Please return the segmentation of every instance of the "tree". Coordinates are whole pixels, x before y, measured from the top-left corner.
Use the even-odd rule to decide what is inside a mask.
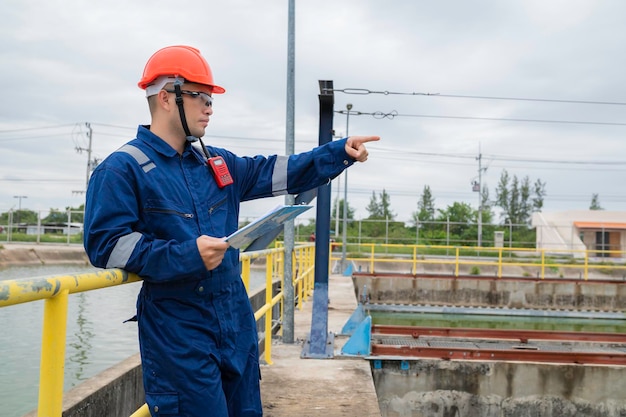
[[[489,197],[490,195],[488,187],[484,186],[481,189],[481,206],[482,210],[481,215],[481,219],[482,223],[490,223],[493,217],[492,206],[493,203],[491,202]],[[478,210],[477,213],[478,215]]]
[[[513,224],[528,224],[533,211],[540,211],[543,206],[543,198],[545,195],[545,183],[537,179],[531,191],[530,180],[526,175],[520,182],[515,174],[511,180],[511,178],[505,169],[501,175],[499,183],[496,189],[496,205],[502,209],[505,223],[509,222]]]
[[[542,181],[538,178],[534,184],[534,192],[535,196],[533,199],[533,210],[536,212],[541,212],[543,205],[543,200],[546,193],[545,189],[546,183]]]
[[[375,192],[373,191],[368,205],[366,208],[369,214],[368,219],[385,219],[392,220],[395,218],[395,214],[391,211],[391,207],[390,198],[389,194],[383,189],[382,193],[377,197]]]
[[[385,235],[386,231],[386,226],[394,219],[395,215],[391,210],[390,195],[384,190],[377,196],[373,190],[368,206],[366,208],[369,214],[368,220],[376,220],[378,221],[366,222],[362,225],[362,233],[370,237],[377,237]]]
[[[418,211],[412,213],[412,222],[414,226],[424,222],[431,222],[434,220],[435,212],[435,200],[432,195],[431,188],[427,185],[425,185],[423,191],[417,204]]]
[[[20,210],[14,210],[12,213],[12,218],[13,224],[37,224],[38,215],[35,211],[24,209]],[[9,211],[4,213],[0,214],[0,224],[7,225],[9,224]]]
[[[435,216],[435,201],[429,186],[425,184],[423,191],[417,204],[418,211],[413,212],[412,215],[411,220],[413,227],[417,228],[418,227],[423,230],[428,232],[428,236],[432,238],[433,236],[433,231],[438,227],[434,224]]]
[[[390,220],[390,221],[395,219],[395,213],[392,212],[391,207],[390,196],[386,191],[384,188],[380,196],[380,203],[382,210],[382,214],[383,214],[382,218]]]
[[[42,223],[46,224],[59,223],[63,223],[67,222],[67,213],[63,211],[56,210],[51,208],[48,215],[43,220],[42,218]]]
[[[338,213],[339,220],[343,220],[343,213],[344,199],[338,199],[340,200],[335,200],[335,204],[333,204],[333,209],[331,214],[332,216],[332,220],[335,221],[336,219],[336,215],[335,217],[337,206],[337,204],[339,204],[338,211],[339,215]],[[349,203],[349,201],[346,206],[347,211],[346,213],[347,219],[351,220],[354,219],[354,209],[352,209]]]
[[[68,220],[68,216],[67,212],[70,211],[70,222],[82,223],[84,218],[84,203],[78,207],[74,208],[70,207],[66,207],[64,211],[59,210],[51,208],[48,215],[43,220],[42,218],[42,223],[66,223]]]
[[[455,202],[451,205],[447,206],[445,210],[439,209],[439,214],[436,220],[440,222],[450,222],[450,234],[456,238],[454,239],[467,240],[474,240],[476,236],[475,235],[477,214],[477,210],[473,210],[471,206],[467,203],[461,202]]]
[[[367,210],[369,214],[368,218],[371,219],[379,219],[383,218],[383,214],[381,205],[380,204],[376,195],[375,191],[372,191],[372,195],[370,199],[370,201],[366,209]]]
[[[338,226],[339,223],[341,223],[343,229],[343,215],[344,199],[340,199],[335,201],[334,208],[331,213],[331,226]],[[349,202],[346,204],[347,230],[355,223],[350,221],[354,219],[354,210],[350,206]],[[336,214],[337,203],[339,204],[338,219]],[[337,232],[339,231],[339,228],[336,228]]]
[[[596,193],[595,192],[592,196],[591,204],[590,205],[589,210],[605,210],[600,206],[599,195]]]

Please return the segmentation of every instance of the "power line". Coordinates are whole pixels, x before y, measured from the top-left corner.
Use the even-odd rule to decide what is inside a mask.
[[[68,137],[68,133],[59,133],[57,134],[53,134],[42,136],[19,136],[8,138],[4,138],[0,139],[0,142],[23,141],[25,140],[42,139],[46,139],[56,137]]]
[[[578,165],[607,165],[626,166],[626,160],[619,161],[583,160],[570,160],[544,159],[522,158],[495,154],[493,155],[482,155],[487,159],[502,161],[515,162],[538,163],[563,164]],[[406,154],[430,157],[458,158],[461,159],[474,159],[475,155],[466,154],[444,153],[440,153],[413,151],[404,149],[401,156]],[[379,151],[390,152],[395,154],[399,153],[397,149],[385,148],[374,145],[370,147],[370,151]]]
[[[38,130],[53,129],[57,128],[74,126],[76,124],[63,124],[59,125],[56,125],[40,127],[23,128],[17,129],[4,130],[0,130],[0,134],[9,133],[16,133],[26,131]]]
[[[386,113],[381,111],[369,112],[352,111],[351,114],[359,116],[362,115],[369,115],[375,118],[380,119],[386,118],[391,119],[398,117],[429,118],[440,119],[477,120],[482,121],[493,121],[516,122],[536,123],[555,124],[595,125],[614,126],[626,126],[626,123],[618,122],[579,121],[567,120],[532,119],[516,118],[500,118],[488,117],[466,116],[433,115],[421,114],[403,114],[399,113],[395,110]],[[336,113],[345,114],[344,110],[336,111]]]
[[[40,182],[59,183],[78,183],[83,181],[79,179],[65,179],[43,178],[0,178],[0,182],[34,182],[38,183]]]
[[[127,126],[117,125],[102,123],[91,123],[92,126],[98,126],[114,128],[122,129],[127,130],[135,131],[137,128],[138,127],[133,127]]]
[[[525,122],[534,123],[559,124],[595,125],[616,126],[626,126],[626,123],[614,122],[581,121],[561,120],[535,119],[511,118],[499,118],[483,117],[461,116],[444,116],[438,115],[408,114],[398,114],[398,116],[403,117],[431,118],[444,119],[478,120],[487,121]]]
[[[544,102],[557,103],[580,104],[597,105],[614,105],[625,106],[626,102],[597,101],[579,100],[552,99],[540,98],[530,98],[494,96],[463,95],[453,94],[430,93],[418,92],[404,92],[378,91],[361,88],[345,88],[343,89],[334,89],[333,92],[341,92],[345,94],[349,94],[366,95],[370,94],[393,95],[425,96],[432,97],[456,98],[475,99],[497,100],[518,101]]]

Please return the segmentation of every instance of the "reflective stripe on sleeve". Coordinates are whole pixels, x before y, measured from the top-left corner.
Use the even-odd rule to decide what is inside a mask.
[[[288,193],[287,188],[287,175],[289,156],[277,156],[272,175],[272,195],[275,196],[284,195]]]
[[[106,268],[125,268],[126,265],[134,249],[141,238],[142,234],[138,232],[134,232],[120,238],[113,249],[106,265]]]
[[[152,169],[156,167],[156,166],[148,157],[145,153],[136,147],[128,144],[126,144],[117,150],[117,152],[123,152],[128,154],[133,157],[146,173]]]

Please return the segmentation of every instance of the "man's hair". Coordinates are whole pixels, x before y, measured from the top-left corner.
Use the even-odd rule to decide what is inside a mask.
[[[150,113],[152,116],[155,112],[157,108],[157,99],[158,93],[147,97],[147,99]],[[173,83],[168,83],[163,86],[162,90],[171,90],[173,87]]]
[[[148,97],[147,98],[149,109],[151,115],[154,115],[157,105],[157,95],[153,95]]]

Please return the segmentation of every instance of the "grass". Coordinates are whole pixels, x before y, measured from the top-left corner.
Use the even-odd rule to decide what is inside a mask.
[[[59,234],[42,234],[39,238],[39,242],[44,243],[53,243],[68,244],[68,239],[67,235]],[[28,242],[37,243],[37,235],[29,235],[25,233],[15,233],[15,232],[11,234],[11,242]],[[83,240],[82,234],[76,235],[70,235],[69,243],[78,244],[82,244]],[[7,234],[3,232],[0,236],[0,240],[7,241]]]

